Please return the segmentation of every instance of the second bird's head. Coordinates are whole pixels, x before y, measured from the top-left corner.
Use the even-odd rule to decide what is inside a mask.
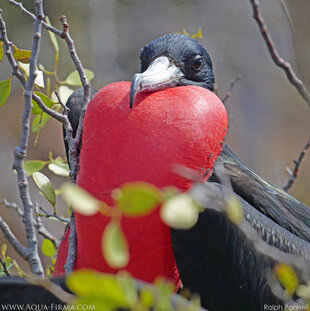
[[[141,67],[140,72],[134,75],[131,82],[130,99],[130,107],[132,107],[136,96],[139,92],[146,91],[155,91],[178,86],[193,85],[204,87],[212,91],[214,90],[214,78],[212,62],[208,53],[197,41],[186,35],[178,34],[167,34],[153,40],[143,47],[140,53]]]

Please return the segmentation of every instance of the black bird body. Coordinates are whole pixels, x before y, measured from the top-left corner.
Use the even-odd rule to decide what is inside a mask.
[[[210,310],[264,310],[264,306],[283,306],[285,302],[274,294],[268,281],[268,274],[278,261],[267,254],[258,251],[252,240],[234,224],[229,220],[226,214],[212,208],[215,203],[211,200],[224,199],[224,193],[230,189],[214,181],[220,181],[214,172],[207,184],[208,190],[205,195],[205,206],[211,207],[206,209],[200,214],[198,222],[192,229],[186,231],[171,229],[172,246],[177,265],[183,285],[200,294],[202,305]],[[225,146],[217,161],[217,165],[226,163],[226,167],[233,166],[233,170],[226,171],[231,180],[234,191],[242,206],[244,219],[263,241],[286,254],[293,254],[310,262],[310,246],[309,239],[302,239],[310,232],[305,230],[310,216],[309,208],[286,193],[281,189],[266,182],[248,168]],[[255,193],[255,199],[251,200],[252,205],[243,198],[251,198]],[[248,192],[246,191],[250,179],[251,185]],[[294,226],[299,222],[300,230]],[[244,189],[240,193],[235,190]],[[210,191],[212,196],[208,198]],[[258,200],[261,194],[262,200]],[[255,178],[251,175],[255,174]],[[304,210],[305,214],[301,214]]]
[[[223,212],[207,209],[200,214],[198,222],[192,229],[186,231],[180,230],[171,230],[172,246],[178,268],[183,285],[200,294],[203,306],[211,310],[263,310],[263,305],[280,305],[284,302],[274,295],[266,279],[266,270],[274,266],[275,262],[272,258],[257,251],[253,244],[236,225],[231,222]],[[223,165],[231,181],[232,187],[241,202],[244,212],[244,218],[266,243],[284,252],[294,254],[310,261],[310,209],[306,206],[286,193],[281,189],[266,182],[246,166],[225,144],[222,152],[218,158],[217,165]],[[148,43],[140,52],[141,66],[141,73],[135,75],[132,80],[131,93],[131,107],[137,93],[143,91],[153,91],[181,85],[196,85],[214,91],[214,79],[211,59],[205,49],[196,41],[188,36],[176,34],[167,34]],[[225,186],[220,184],[220,180],[214,172],[209,181],[209,185],[220,198]],[[69,112],[69,119],[72,125],[77,114]]]

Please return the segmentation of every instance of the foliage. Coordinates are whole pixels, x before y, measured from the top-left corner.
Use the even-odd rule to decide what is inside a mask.
[[[1,246],[1,259],[2,263],[0,265],[0,277],[6,277],[8,272],[9,274],[14,267],[17,273],[20,277],[24,277],[28,275],[23,271],[20,268],[16,261],[10,257],[6,255],[7,247],[6,243]],[[5,269],[4,267],[5,265]]]
[[[123,216],[132,217],[142,217],[151,212],[158,206],[162,204],[161,213],[162,220],[169,226],[180,229],[188,229],[195,225],[198,219],[199,207],[189,194],[180,194],[178,190],[170,187],[161,190],[153,185],[143,182],[133,182],[131,183],[126,183],[113,191],[111,196],[114,200],[114,206],[110,207],[105,203],[98,200],[79,186],[67,183],[62,186],[61,191],[64,200],[77,212],[88,216],[93,215],[99,212],[111,218],[111,222],[105,228],[102,238],[102,252],[108,264],[114,268],[122,268],[126,266],[129,260],[128,247],[125,235],[122,231],[120,218]]]
[[[38,90],[33,93],[38,96],[39,96],[47,107],[57,111],[61,108],[61,106],[56,95],[56,91],[62,103],[65,103],[68,98],[73,91],[69,86],[80,86],[82,85],[77,71],[75,70],[67,75],[65,80],[61,81],[58,76],[59,48],[58,42],[56,36],[52,32],[48,32],[50,41],[54,49],[55,55],[54,67],[52,71],[46,70],[43,64],[39,64],[37,70],[37,76],[35,80],[35,86]],[[31,130],[37,133],[35,143],[36,145],[41,130],[51,118],[48,114],[44,113],[34,101],[32,101],[33,105],[32,112],[33,116]],[[12,44],[13,50],[13,56],[18,62],[19,68],[24,73],[24,77],[27,81],[29,74],[29,60],[31,56],[31,51],[18,48],[18,47]],[[0,107],[6,103],[11,91],[11,76],[6,80],[0,81]],[[85,74],[90,82],[94,77],[94,73],[90,69],[85,69]],[[1,40],[0,47],[0,63],[3,59],[3,43]],[[48,17],[46,18],[47,23],[50,24]],[[53,90],[51,89],[51,85],[54,85]]]
[[[67,277],[66,281],[67,287],[77,296],[72,304],[86,304],[94,306],[96,310],[108,311],[109,310],[115,310],[119,308],[125,308],[131,310],[147,311],[150,308],[155,311],[169,311],[173,310],[192,311],[197,310],[200,305],[196,302],[192,302],[184,300],[177,301],[175,306],[172,305],[171,296],[174,292],[174,287],[172,283],[160,279],[154,280],[154,286],[134,280],[127,272],[122,271],[115,275],[99,273],[91,270],[80,270],[74,272]]]

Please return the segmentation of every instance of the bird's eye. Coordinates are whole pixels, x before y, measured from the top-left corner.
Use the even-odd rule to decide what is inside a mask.
[[[192,67],[195,71],[199,71],[202,67],[204,62],[203,59],[204,58],[200,55],[196,55],[193,60]]]

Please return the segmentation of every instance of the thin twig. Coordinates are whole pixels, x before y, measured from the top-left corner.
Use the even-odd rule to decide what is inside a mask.
[[[238,75],[233,81],[232,79],[229,90],[225,96],[222,100],[223,104],[224,103],[229,99],[232,94],[233,89],[236,83],[241,79],[241,75]]]
[[[36,214],[38,214],[38,204],[36,203],[34,207],[35,207],[34,224],[37,231],[41,236],[48,239],[54,244],[55,248],[58,248],[59,242],[45,227],[41,220]],[[2,204],[9,208],[13,208],[21,219],[25,216],[21,208],[14,202],[10,202],[6,199],[5,198],[1,200],[0,199],[0,204]]]
[[[24,14],[31,18],[34,22],[36,20],[36,16],[32,13],[28,11],[28,10],[24,8],[21,2],[18,2],[13,0],[9,0],[9,3],[19,8],[22,14]],[[52,32],[60,37],[61,37],[62,33],[62,31],[61,31],[50,25],[49,25],[43,21],[42,22],[42,26],[47,30]]]
[[[69,226],[70,226],[69,244],[68,247],[68,253],[66,262],[64,266],[65,270],[65,273],[68,274],[72,272],[76,258],[76,233],[75,220],[74,213],[72,212]]]
[[[289,178],[287,182],[283,187],[283,190],[287,191],[291,188],[297,177],[298,176],[299,168],[304,157],[306,153],[310,146],[310,137],[309,137],[307,142],[304,146],[299,155],[297,159],[293,161],[294,163],[294,167],[293,171],[289,170],[289,167],[288,170],[289,174]]]
[[[46,211],[41,207],[39,209],[44,213],[44,217],[49,218],[54,218],[58,220],[67,224],[70,222],[69,219],[63,218],[58,216],[54,214],[51,214]]]
[[[295,32],[295,27],[292,19],[288,8],[284,0],[279,0],[281,7],[282,8],[287,19],[291,28],[292,32]]]
[[[60,245],[59,240],[48,231],[43,224],[41,218],[38,216],[39,212],[39,206],[37,202],[36,203],[34,207],[35,209],[35,226],[39,234],[45,238],[49,240],[53,243],[55,248],[58,249],[59,243]]]
[[[12,232],[7,223],[0,217],[0,228],[3,233],[5,237],[10,243],[16,252],[26,261],[30,260],[29,259],[29,254],[28,249],[21,244]]]
[[[2,265],[3,269],[3,271],[6,277],[10,277],[11,276],[4,261],[3,262],[2,258],[0,258],[0,264]]]
[[[310,94],[308,90],[305,86],[302,80],[299,79],[289,63],[282,58],[277,50],[269,32],[265,22],[260,12],[260,4],[259,0],[250,0],[253,8],[253,17],[258,25],[263,38],[266,44],[270,54],[275,64],[284,70],[288,79],[292,85],[294,85],[298,92],[304,99],[310,107]]]
[[[5,198],[1,200],[0,199],[0,204],[2,204],[9,208],[11,208],[15,209],[18,215],[18,216],[22,218],[24,215],[24,214],[20,207],[14,202],[10,202],[6,199]]]
[[[60,105],[62,106],[64,114],[67,115],[70,110],[62,101],[57,90],[54,91],[54,92],[57,98]]]

